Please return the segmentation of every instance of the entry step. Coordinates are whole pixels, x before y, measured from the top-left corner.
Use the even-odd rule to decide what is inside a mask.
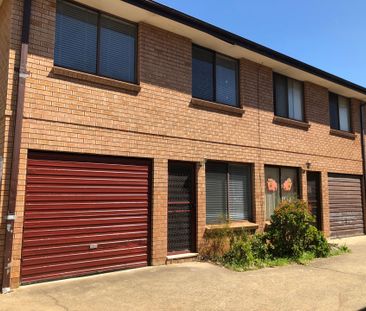
[[[180,254],[168,255],[166,258],[166,264],[181,263],[192,261],[193,261],[197,258],[199,254],[197,253],[182,253],[184,254]]]

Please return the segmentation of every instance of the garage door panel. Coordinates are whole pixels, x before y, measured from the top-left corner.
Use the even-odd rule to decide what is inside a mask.
[[[362,213],[356,213],[352,214],[336,215],[335,216],[331,214],[332,225],[337,222],[341,221],[346,222],[351,222],[356,223],[358,222],[363,223],[362,217]]]
[[[24,228],[56,228],[75,227],[76,225],[80,227],[84,226],[97,225],[100,227],[107,225],[122,224],[137,224],[142,223],[147,225],[147,217],[141,216],[135,217],[131,217],[127,216],[125,217],[101,218],[81,218],[76,220],[70,219],[64,219],[38,220],[40,221],[34,220],[30,221],[28,220],[24,221]],[[55,226],[55,221],[57,223]]]
[[[91,234],[76,236],[49,237],[24,239],[23,242],[24,247],[41,245],[70,244],[78,243],[82,242],[86,242],[90,244],[98,243],[108,241],[118,241],[136,238],[137,239],[144,238],[148,237],[146,231],[138,231],[134,232],[123,232],[113,233],[95,234]]]
[[[130,193],[122,194],[65,194],[29,194],[27,197],[28,202],[34,202],[34,201],[38,202],[45,201],[49,202],[72,201],[78,202],[79,201],[91,201],[96,202],[100,201],[104,202],[113,201],[128,202],[134,200],[147,202],[148,198],[148,193],[142,194]]]
[[[148,200],[139,201],[133,200],[135,201],[115,202],[70,202],[66,201],[60,202],[26,202],[26,210],[42,210],[46,209],[51,211],[56,209],[65,210],[71,209],[72,210],[79,209],[77,210],[94,209],[101,210],[115,208],[115,209],[120,208],[129,209],[144,208],[146,209],[148,205]]]
[[[145,221],[140,224],[124,225],[100,226],[93,226],[65,228],[61,227],[59,228],[55,228],[39,230],[40,229],[27,230],[24,234],[24,238],[38,237],[51,236],[60,236],[90,234],[98,233],[115,232],[120,232],[143,231],[147,231],[147,225]]]
[[[82,260],[71,262],[44,264],[33,266],[27,266],[23,267],[23,276],[42,274],[46,272],[52,272],[65,271],[75,269],[82,267],[88,268],[95,267],[96,270],[100,267],[117,264],[139,263],[143,263],[147,264],[147,257],[146,253],[141,255],[132,255],[120,256],[104,258],[96,258],[94,259],[90,258],[87,260]]]
[[[94,177],[99,177],[120,178],[147,178],[148,173],[143,171],[121,171],[99,170],[75,169],[55,168],[37,167],[33,167],[28,170],[29,175],[30,174],[45,175],[49,177],[54,176],[71,176]]]
[[[353,198],[349,198],[346,196],[340,196],[339,198],[335,199],[330,199],[329,202],[335,206],[337,205],[342,206],[347,206],[351,207],[355,206],[359,209],[362,205],[362,201],[358,199]],[[345,198],[347,198],[347,200],[342,200]]]
[[[334,175],[330,174],[328,179],[329,191],[330,222],[331,236],[344,236],[359,235],[364,233],[364,227],[363,210],[361,186],[361,179],[357,176],[350,176]]]
[[[23,267],[31,267],[56,263],[63,263],[67,262],[69,263],[74,262],[78,262],[83,260],[108,258],[126,256],[137,255],[141,257],[142,255],[146,256],[147,251],[146,247],[136,247],[134,248],[106,249],[99,250],[91,252],[89,251],[74,252],[66,254],[64,253],[60,254],[56,254],[41,256],[36,256],[27,258],[23,263]]]
[[[66,176],[68,177],[62,176],[30,176],[26,178],[30,183],[35,184],[42,184],[51,185],[49,184],[58,185],[75,185],[73,184],[80,185],[103,185],[108,186],[108,185],[112,186],[125,185],[148,185],[148,181],[144,179],[130,178],[90,178],[82,177]]]
[[[65,254],[77,252],[86,251],[90,252],[90,243],[82,243],[78,244],[58,245],[47,245],[43,246],[29,247],[23,251],[23,261],[25,261],[27,257],[31,258],[35,256],[43,256],[53,254]],[[118,249],[123,248],[127,249],[138,248],[142,248],[147,249],[147,241],[145,237],[140,239],[117,241],[107,241],[98,243],[98,250]]]
[[[124,268],[146,266],[148,261],[149,211],[149,181],[150,167],[149,162],[129,159],[72,155],[49,153],[31,153],[28,161],[22,261],[22,282],[27,282],[107,271]]]
[[[356,228],[363,227],[363,221],[361,220],[354,220],[354,219],[350,217],[348,218],[342,218],[334,219],[332,222],[332,228],[339,227],[347,227],[347,225],[352,224],[352,228]]]
[[[144,186],[111,186],[112,185],[104,186],[93,186],[77,185],[67,186],[53,185],[47,184],[47,186],[43,185],[29,185],[26,189],[29,194],[37,193],[62,193],[66,194],[71,193],[69,194],[76,193],[95,193],[112,194],[119,193],[123,194],[128,193],[141,193],[145,194],[148,190],[147,184]]]
[[[40,159],[42,160],[29,159],[28,163],[32,166],[45,167],[53,167],[76,168],[99,169],[117,170],[134,171],[143,171],[148,172],[147,166],[141,165],[119,164],[115,163],[95,162],[85,161],[79,162],[81,161],[72,161],[68,160],[65,166],[65,161],[57,160],[50,160]],[[124,159],[125,162],[128,161],[135,163],[138,163],[138,160],[132,160]],[[146,164],[142,161],[139,161],[140,164]]]
[[[144,215],[148,216],[148,208],[142,208],[134,209],[122,209],[112,210],[108,209],[102,210],[94,210],[76,211],[62,210],[58,209],[54,212],[48,212],[47,215],[43,214],[36,210],[28,211],[27,216],[28,220],[36,219],[40,220],[41,219],[52,219],[56,218],[69,219],[69,218],[74,219],[78,219],[86,217],[94,218],[103,217],[131,216],[144,216]]]
[[[134,262],[132,263],[119,264],[111,265],[105,265],[102,267],[81,268],[77,269],[69,269],[65,271],[51,272],[44,272],[40,274],[27,276],[27,283],[43,281],[48,281],[58,279],[74,277],[91,274],[107,272],[119,270],[128,269],[138,268],[146,266],[146,262]]]

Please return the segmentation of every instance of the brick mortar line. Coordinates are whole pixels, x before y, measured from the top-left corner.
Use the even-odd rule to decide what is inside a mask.
[[[342,160],[362,163],[362,161],[360,160],[338,157],[333,156],[299,152],[272,148],[258,147],[248,145],[229,143],[221,142],[217,142],[200,139],[161,134],[157,134],[144,132],[122,129],[114,128],[105,126],[91,125],[81,124],[72,122],[68,122],[60,121],[49,119],[44,119],[28,117],[24,116],[24,120],[33,120],[42,122],[46,122],[62,124],[66,125],[79,126],[87,128],[91,128],[121,132],[131,133],[133,134],[149,136],[181,140],[185,140],[198,142],[212,144],[245,148],[249,148],[257,150],[262,150],[280,152],[289,153],[299,155],[314,156],[333,159],[338,159]]]

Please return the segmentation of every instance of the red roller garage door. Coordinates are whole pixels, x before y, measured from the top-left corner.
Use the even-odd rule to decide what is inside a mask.
[[[107,271],[146,266],[148,262],[149,234],[149,179],[150,169],[149,161],[107,157],[87,156],[57,153],[30,152],[28,160],[21,275],[22,283],[63,278]]]

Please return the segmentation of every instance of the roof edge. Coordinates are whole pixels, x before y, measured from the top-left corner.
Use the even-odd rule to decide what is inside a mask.
[[[353,90],[366,95],[366,88],[362,86],[332,74],[313,66],[276,51],[228,31],[196,18],[169,7],[151,0],[120,0],[175,21],[204,32],[231,44],[240,46],[249,50],[306,72]]]

